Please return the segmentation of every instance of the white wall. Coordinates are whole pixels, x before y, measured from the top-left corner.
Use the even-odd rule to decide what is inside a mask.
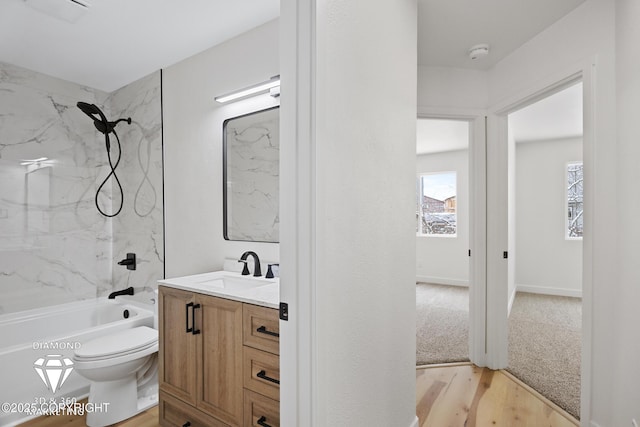
[[[516,241],[517,248],[516,269],[516,283],[520,291],[537,292],[573,296],[580,296],[582,291],[582,240],[566,240],[566,164],[573,161],[582,161],[582,138],[573,138],[520,143],[516,144],[516,212],[517,220]]]
[[[166,277],[172,277],[221,269],[225,258],[238,258],[246,250],[255,250],[263,261],[279,261],[279,244],[226,241],[223,237],[222,122],[227,119],[275,105],[279,102],[267,94],[222,106],[214,101],[215,96],[264,81],[279,73],[278,21],[275,20],[163,70],[163,112],[165,163],[165,185]]]
[[[416,280],[431,283],[468,286],[469,278],[469,259],[468,255],[469,243],[469,201],[468,150],[459,150],[418,156],[416,168],[417,174],[436,172],[456,171],[457,185],[457,237],[416,236]]]
[[[486,108],[488,100],[488,75],[486,71],[445,67],[418,66],[418,111],[424,108],[435,109],[441,113],[448,112],[459,112],[463,110],[482,110]]]
[[[338,1],[316,2],[315,30],[315,141],[313,148],[314,235],[315,281],[313,308],[315,333],[314,346],[315,426],[390,426],[407,427],[415,424],[415,221],[416,55],[416,1],[376,2],[373,8],[368,2]]]
[[[617,262],[619,273],[618,280],[610,280],[610,292],[615,295],[615,305],[610,310],[616,313],[616,322],[613,329],[616,333],[615,351],[608,351],[611,358],[609,366],[613,368],[613,383],[615,387],[613,398],[613,420],[608,426],[628,426],[632,417],[640,424],[640,365],[637,358],[640,353],[640,324],[638,320],[638,301],[640,301],[640,271],[638,267],[638,255],[640,251],[640,224],[637,219],[640,208],[640,197],[638,197],[638,184],[640,180],[640,169],[637,162],[640,157],[640,129],[638,125],[638,115],[640,111],[640,51],[637,44],[640,39],[640,3],[636,0],[617,0],[616,5],[616,76],[618,151],[618,165],[617,172],[619,200],[622,204],[617,211],[617,220],[619,224]]]
[[[592,361],[590,407],[585,407],[581,418],[594,420],[603,427],[613,426],[611,406],[612,379],[610,373],[612,348],[614,344],[612,331],[617,327],[613,320],[621,293],[612,291],[612,283],[616,283],[617,272],[616,243],[616,211],[610,207],[617,206],[615,189],[616,163],[614,36],[615,20],[615,2],[608,0],[586,0],[583,4],[522,46],[500,62],[489,72],[489,106],[498,106],[510,99],[525,93],[542,82],[562,75],[566,71],[595,58],[596,62],[594,94],[596,104],[593,119],[595,134],[584,136],[594,140],[594,149],[585,153],[585,166],[593,165],[584,179],[594,179],[595,187],[585,189],[585,198],[590,197],[596,205],[589,221],[593,221],[592,233],[583,240],[585,252],[593,248],[593,265],[584,266],[592,272],[593,305],[583,307],[593,323],[592,336],[586,336],[585,343],[591,343],[593,348],[589,356]],[[634,286],[629,282],[619,286]]]

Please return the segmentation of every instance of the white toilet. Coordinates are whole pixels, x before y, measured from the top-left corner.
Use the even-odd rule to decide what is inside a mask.
[[[90,340],[76,350],[73,358],[75,370],[90,381],[89,403],[96,406],[102,404],[102,411],[87,412],[87,425],[91,427],[103,427],[126,419],[152,406],[155,402],[148,405],[139,403],[138,389],[156,378],[157,368],[158,330],[145,326],[140,326]]]

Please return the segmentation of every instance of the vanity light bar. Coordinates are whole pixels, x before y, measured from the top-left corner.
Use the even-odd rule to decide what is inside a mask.
[[[270,80],[249,87],[234,91],[230,93],[223,95],[215,97],[214,100],[220,103],[224,103],[232,101],[250,96],[255,95],[269,91],[273,88],[280,87],[280,75],[272,77]]]

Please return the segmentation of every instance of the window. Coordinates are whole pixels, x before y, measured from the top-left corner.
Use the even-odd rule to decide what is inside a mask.
[[[440,236],[448,236],[455,237],[457,232],[456,172],[441,172],[437,173],[423,174],[418,177],[417,184],[417,190],[416,231],[417,235]]]
[[[572,162],[567,165],[567,238],[582,238],[583,234],[583,162]]]

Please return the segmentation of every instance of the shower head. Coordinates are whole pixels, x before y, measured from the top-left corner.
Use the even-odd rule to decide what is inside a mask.
[[[103,114],[99,108],[95,105],[93,104],[89,104],[85,102],[79,102],[78,101],[77,106],[79,108],[86,114],[95,120],[95,115],[99,115],[106,120],[105,116]]]
[[[90,104],[83,102],[78,102],[76,106],[88,116],[93,119],[96,129],[102,133],[105,134],[109,133],[113,128],[109,129],[109,123],[106,117],[100,109],[94,104]]]
[[[119,119],[114,122],[109,122],[103,112],[94,104],[90,104],[83,102],[78,102],[77,107],[92,119],[97,130],[106,135],[114,130],[115,126],[121,121],[125,121],[129,124],[131,124],[131,118],[123,119]]]

